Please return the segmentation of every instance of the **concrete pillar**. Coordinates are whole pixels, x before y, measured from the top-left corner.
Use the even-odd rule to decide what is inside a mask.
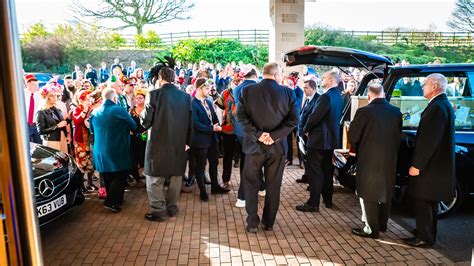
[[[273,26],[270,31],[269,54],[269,62],[276,62],[282,64],[282,55],[287,51],[304,45],[304,16],[305,0],[270,0],[270,15]]]

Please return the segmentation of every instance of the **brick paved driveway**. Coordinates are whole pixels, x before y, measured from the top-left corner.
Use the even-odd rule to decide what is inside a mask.
[[[360,224],[360,209],[353,194],[338,190],[334,194],[334,209],[325,209],[323,204],[319,213],[299,213],[294,210],[294,206],[304,201],[307,197],[306,186],[294,182],[301,176],[302,170],[289,166],[285,171],[280,208],[273,233],[260,230],[257,234],[250,234],[245,231],[245,210],[234,207],[238,186],[238,171],[234,167],[232,182],[232,192],[226,195],[211,195],[208,203],[200,203],[197,187],[194,193],[182,194],[179,215],[162,223],[146,221],[143,217],[148,209],[146,192],[144,188],[132,188],[126,193],[123,211],[117,215],[104,210],[97,195],[90,195],[86,202],[42,229],[42,236],[44,260],[47,265],[103,265],[148,265],[181,264],[185,265],[218,264],[236,265],[313,264],[373,264],[378,263],[401,264],[453,264],[434,249],[416,249],[402,245],[399,238],[410,236],[408,232],[390,219],[388,231],[378,240],[359,238],[350,234],[351,228]]]

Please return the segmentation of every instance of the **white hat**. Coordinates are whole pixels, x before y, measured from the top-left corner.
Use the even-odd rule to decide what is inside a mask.
[[[245,76],[253,70],[251,69],[254,69],[258,77],[258,72],[256,67],[254,65],[250,64],[243,64],[240,68],[240,72],[241,72],[243,76]]]

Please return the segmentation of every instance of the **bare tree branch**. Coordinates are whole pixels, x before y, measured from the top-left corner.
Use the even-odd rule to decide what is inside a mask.
[[[112,28],[117,29],[122,29],[130,27],[135,27],[138,34],[142,33],[143,27],[149,24],[158,24],[177,19],[190,19],[184,14],[194,8],[194,4],[186,0],[99,0],[98,8],[93,8],[83,5],[80,0],[76,0],[72,6],[73,11],[77,20],[84,22],[88,18],[94,18],[99,21],[104,20],[118,21],[121,25]]]
[[[467,31],[472,32],[474,31],[474,2],[471,0],[457,0],[455,9],[452,13],[452,18],[446,23],[449,27],[455,30]]]

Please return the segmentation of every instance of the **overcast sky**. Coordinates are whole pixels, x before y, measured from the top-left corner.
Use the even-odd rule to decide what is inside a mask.
[[[446,22],[449,18],[454,7],[455,0],[368,0],[363,1],[349,0],[316,0],[316,2],[307,2],[305,9],[305,25],[311,25],[316,24],[329,26],[334,28],[350,30],[381,30],[391,27],[398,27],[422,29],[428,29],[432,24],[440,31],[449,31]],[[190,13],[192,19],[184,21],[175,21],[160,25],[150,26],[144,30],[152,29],[160,33],[203,30],[258,29],[269,29],[271,25],[269,14],[269,0],[195,0],[196,6]],[[42,22],[50,28],[66,22],[71,19],[70,6],[73,0],[15,0],[20,31],[22,32],[35,22]],[[88,5],[92,6],[101,0],[80,0]],[[135,33],[135,29],[128,29],[125,33]]]

